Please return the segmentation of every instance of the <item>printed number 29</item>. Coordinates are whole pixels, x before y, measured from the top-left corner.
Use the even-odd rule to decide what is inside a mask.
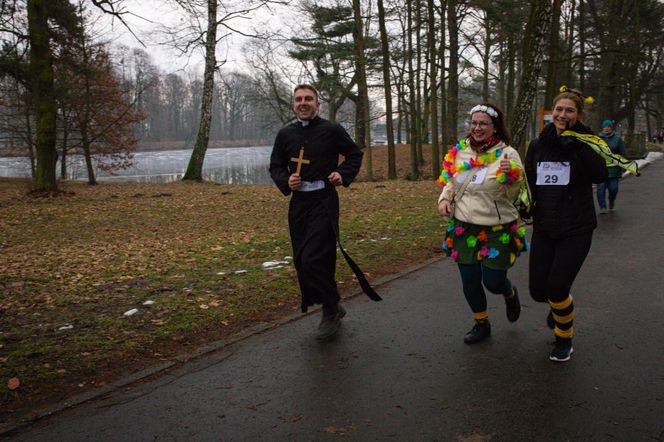
[[[558,176],[556,175],[545,175],[544,179],[544,183],[547,184],[554,184],[558,182]]]

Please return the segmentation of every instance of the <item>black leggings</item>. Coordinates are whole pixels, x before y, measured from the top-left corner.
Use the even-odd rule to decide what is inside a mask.
[[[555,239],[535,229],[532,234],[529,265],[529,283],[530,293],[533,299],[538,302],[551,302],[558,303],[564,301],[570,293],[570,289],[590,249],[592,240],[592,231],[587,233],[559,239]]]
[[[474,313],[478,313],[485,312],[487,308],[487,301],[483,285],[492,293],[507,295],[511,294],[512,286],[510,281],[507,277],[507,270],[498,270],[485,267],[480,263],[475,264],[458,264],[459,269],[461,276],[464,294],[469,305]]]

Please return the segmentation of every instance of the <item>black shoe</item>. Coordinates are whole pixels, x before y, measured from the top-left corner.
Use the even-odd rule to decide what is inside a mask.
[[[569,361],[573,352],[572,341],[571,339],[565,339],[557,337],[554,348],[551,352],[549,359],[556,362],[564,362]]]
[[[521,308],[520,302],[519,300],[517,287],[513,286],[512,291],[512,295],[508,297],[505,297],[506,311],[507,318],[511,322],[515,322],[519,319]]]
[[[610,199],[609,204],[609,211],[614,211],[615,207],[615,201],[611,201]]]
[[[318,334],[316,335],[316,339],[321,341],[326,340],[334,336],[337,332],[341,324],[341,320],[346,314],[346,312],[342,305],[337,305],[332,312],[325,308],[323,310],[323,314],[322,319],[318,327]]]
[[[482,321],[476,321],[474,326],[464,337],[464,342],[467,344],[472,344],[477,343],[489,337],[491,333],[491,328],[490,324],[487,319]]]
[[[546,321],[548,328],[552,330],[555,328],[555,320],[554,320],[552,311],[550,310],[547,316]]]

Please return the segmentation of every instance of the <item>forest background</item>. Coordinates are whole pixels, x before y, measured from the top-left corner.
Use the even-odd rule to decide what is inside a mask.
[[[0,56],[0,154],[29,156],[36,190],[56,190],[58,176],[66,177],[67,155],[85,155],[90,183],[96,182],[93,165],[110,170],[129,166],[133,151],[181,148],[194,149],[185,178],[199,180],[207,147],[270,144],[277,129],[291,119],[290,98],[294,84],[311,82],[320,90],[324,117],[343,123],[367,151],[368,179],[373,179],[371,144],[386,144],[388,149],[387,178],[396,178],[394,144],[410,144],[409,178],[438,174],[443,153],[466,129],[467,109],[479,101],[492,101],[505,111],[518,149],[539,131],[539,109],[547,109],[562,84],[577,88],[596,99],[585,120],[597,130],[602,119],[613,119],[630,145],[636,133],[648,137],[664,125],[663,2],[655,0],[464,1],[460,0],[284,1],[217,2],[212,0],[167,0],[151,15],[132,9],[129,1],[114,0],[40,1],[13,0],[0,3],[0,34],[3,38]],[[192,69],[164,73],[142,44],[167,49]],[[423,171],[423,146],[431,144],[431,170]],[[134,35],[135,48],[113,41],[117,34]],[[60,159],[60,170],[54,170],[55,158]],[[113,19],[113,33],[108,28],[109,18]]]
[[[480,101],[492,101],[506,111],[515,146],[523,153],[527,140],[539,131],[539,109],[548,105],[564,83],[596,98],[586,118],[595,129],[604,118],[614,119],[631,145],[664,125],[663,2],[652,0],[463,1],[459,0],[238,2],[171,0],[162,2],[178,20],[156,23],[149,36],[200,68],[165,73],[145,48],[114,44],[99,20],[113,18],[116,32],[136,33],[136,41],[147,39],[130,24],[131,4],[120,0],[0,0],[0,153],[30,157],[31,180],[0,179],[0,380],[7,381],[0,420],[105,385],[122,375],[190,351],[194,347],[229,336],[261,321],[272,321],[297,310],[297,289],[289,255],[285,203],[271,186],[225,186],[199,181],[207,147],[270,143],[278,128],[291,119],[290,100],[294,84],[311,81],[321,92],[323,116],[344,124],[366,152],[360,183],[342,191],[342,228],[349,248],[359,263],[370,263],[370,280],[438,255],[441,226],[432,206],[437,190],[428,179],[437,176],[445,149],[467,130],[467,109]],[[136,149],[192,148],[185,182],[170,185],[96,184],[95,166],[114,170],[128,166]],[[87,184],[61,180],[71,155],[84,155],[88,169]],[[342,265],[338,270],[340,286],[352,291],[353,278]],[[242,35],[241,60],[228,49]],[[263,270],[262,262],[285,261],[279,269]]]

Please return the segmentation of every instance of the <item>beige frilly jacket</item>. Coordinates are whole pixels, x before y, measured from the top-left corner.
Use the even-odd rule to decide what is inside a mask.
[[[466,188],[460,199],[455,202],[454,217],[459,220],[478,225],[490,226],[512,222],[518,218],[518,213],[513,204],[519,193],[521,180],[523,180],[523,164],[517,151],[512,147],[501,142],[488,150],[487,154],[502,148],[501,158],[506,155],[509,160],[516,163],[518,168],[522,171],[519,180],[508,184],[500,184],[496,179],[496,174],[500,166],[500,159],[495,160],[486,167],[472,169],[469,171],[457,172],[451,181],[445,185],[438,199],[438,204],[444,199],[452,201],[456,192],[461,186],[466,178],[476,175],[476,182],[471,182]],[[467,142],[468,147],[458,152],[455,161],[455,165],[461,164],[473,158],[479,158],[479,154],[472,150]],[[482,169],[486,169],[486,174]]]

